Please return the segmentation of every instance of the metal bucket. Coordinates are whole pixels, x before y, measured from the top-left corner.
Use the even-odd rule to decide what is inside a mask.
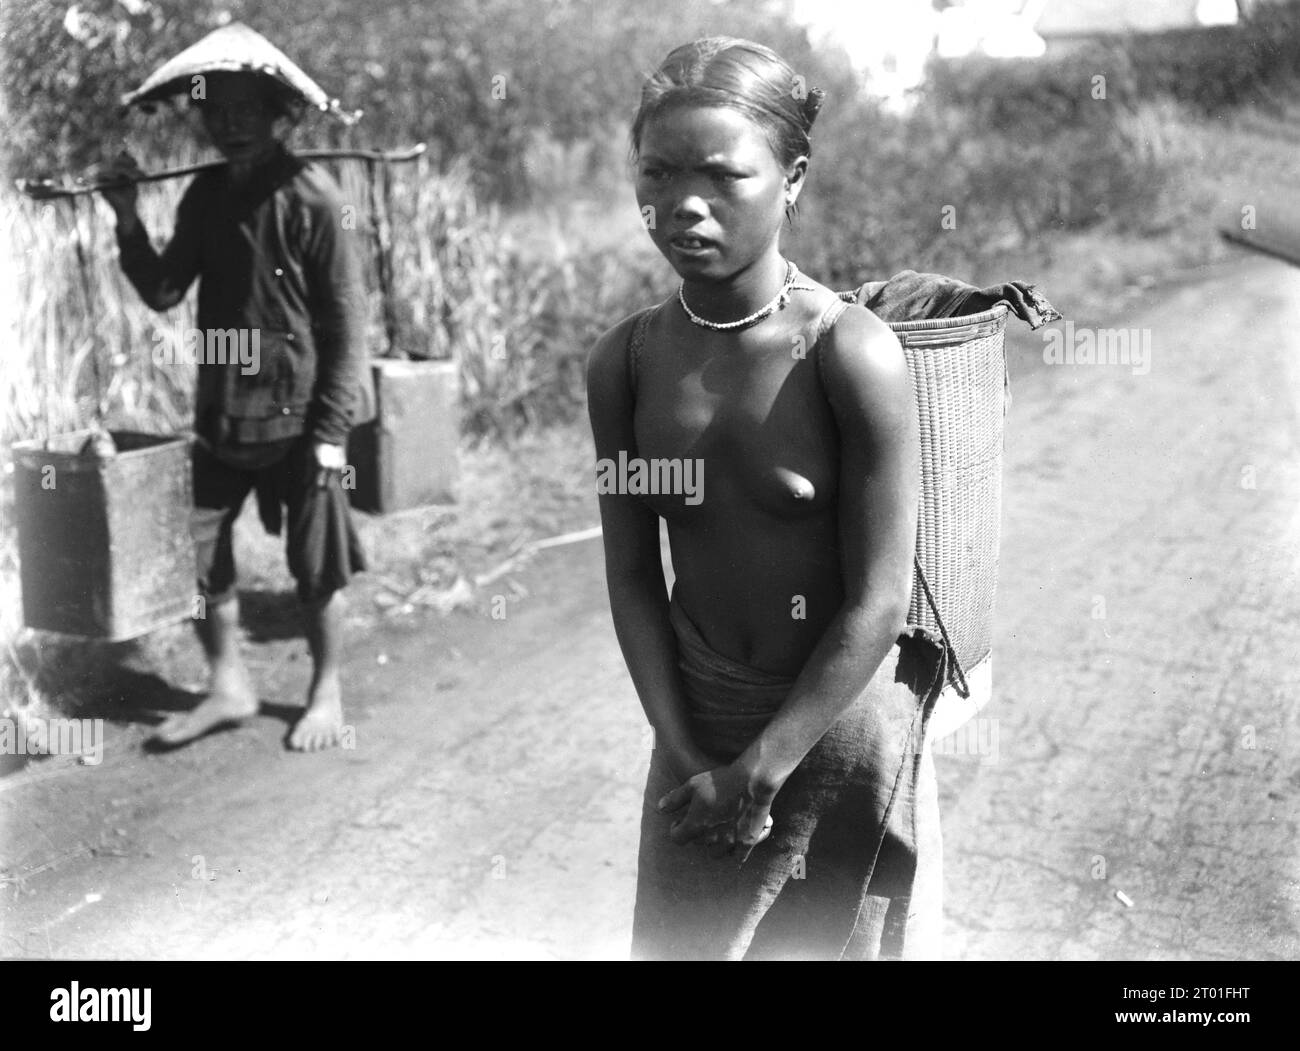
[[[190,526],[192,500],[189,437],[165,436],[126,431],[111,431],[118,453],[107,457],[80,453],[92,430],[57,435],[46,441],[23,441],[12,446],[15,468],[15,499],[24,621],[31,628],[111,641],[127,640],[192,615],[195,592],[195,565]]]
[[[458,476],[459,410],[459,371],[455,362],[382,359],[372,362],[376,409],[375,418],[352,429],[349,440],[348,461],[355,470],[354,485],[350,493],[352,506],[361,511],[385,513],[431,504],[453,502]]]

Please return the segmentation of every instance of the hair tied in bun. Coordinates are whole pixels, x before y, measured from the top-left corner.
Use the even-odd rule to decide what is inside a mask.
[[[801,102],[807,130],[811,130],[821,109],[826,96],[825,90],[818,88],[811,88]]]

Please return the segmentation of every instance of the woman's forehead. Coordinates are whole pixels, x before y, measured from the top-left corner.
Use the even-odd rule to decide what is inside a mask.
[[[701,164],[729,160],[742,160],[753,163],[765,159],[775,163],[776,159],[764,130],[751,118],[734,108],[723,106],[683,105],[669,107],[652,117],[641,130],[640,156]]]

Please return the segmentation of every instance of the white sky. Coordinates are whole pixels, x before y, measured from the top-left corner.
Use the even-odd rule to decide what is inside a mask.
[[[939,14],[928,0],[794,0],[795,17],[810,27],[814,41],[825,38],[843,48],[859,68],[869,72],[872,90],[899,99],[905,89],[921,82],[925,60],[937,37],[939,53],[952,57],[979,51],[997,57],[1036,57],[1044,53],[1045,43],[1032,28],[1047,5],[1070,0],[968,0]],[[1236,22],[1235,0],[1197,0],[1194,16],[1204,24]]]
[[[860,68],[877,69],[886,53],[928,52],[931,35],[936,31],[939,17],[928,0],[811,0],[794,0],[795,17],[812,28],[815,35],[823,32],[845,50]]]

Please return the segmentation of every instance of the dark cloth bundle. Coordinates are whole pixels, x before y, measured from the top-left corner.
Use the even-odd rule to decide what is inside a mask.
[[[964,316],[989,310],[999,302],[1005,302],[1015,315],[1035,329],[1062,317],[1034,285],[1021,281],[1012,281],[981,288],[942,275],[903,270],[887,280],[867,282],[853,291],[851,300],[869,309],[887,323]]]

